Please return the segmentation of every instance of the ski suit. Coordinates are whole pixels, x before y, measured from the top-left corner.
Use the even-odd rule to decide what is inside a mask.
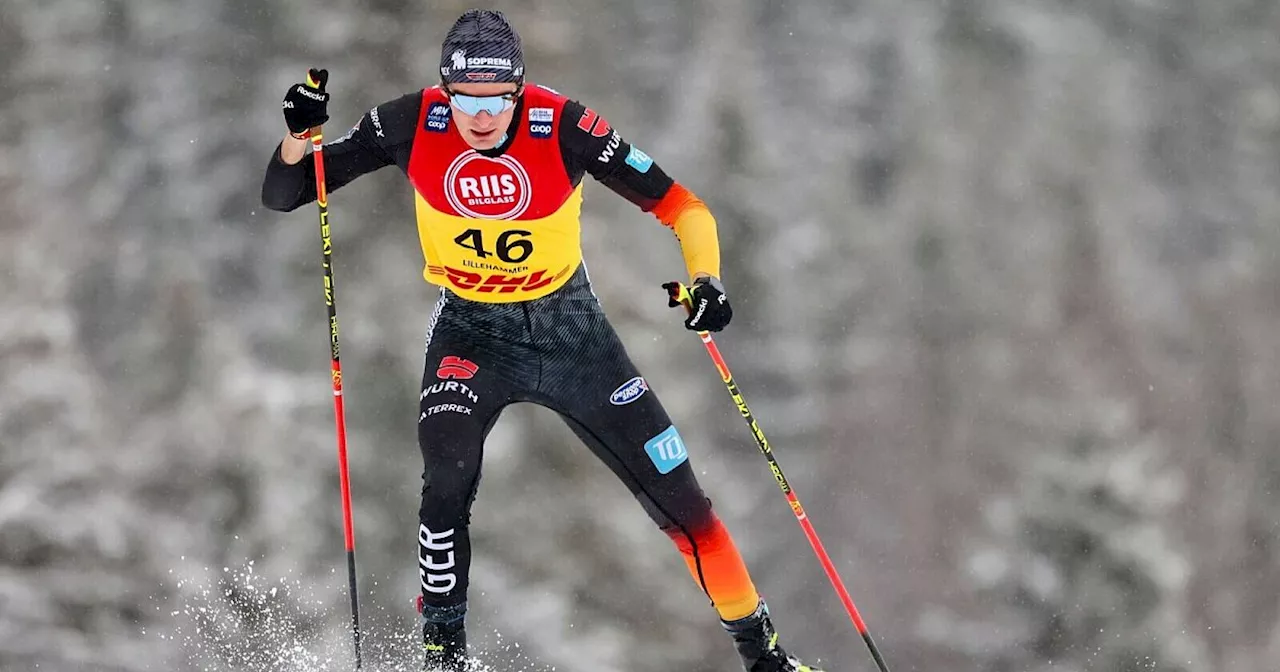
[[[736,547],[698,485],[682,440],[655,393],[634,366],[592,291],[579,242],[582,180],[586,173],[656,217],[677,234],[690,273],[720,274],[714,221],[697,197],[667,176],[645,153],[629,144],[598,113],[547,88],[528,83],[518,103],[505,140],[492,150],[470,149],[453,126],[448,98],[435,86],[372,108],[347,135],[325,146],[327,188],[332,192],[360,175],[388,165],[398,165],[414,186],[417,221],[426,265],[423,278],[443,288],[429,323],[417,429],[424,466],[417,553],[424,606],[441,612],[465,609],[471,549],[467,523],[480,476],[483,442],[505,405],[524,400],[552,409],[625,484],[682,553],[692,575],[725,620],[741,619],[756,610],[759,598]],[[291,210],[315,199],[313,157],[291,166],[281,162],[278,148],[266,170],[263,203],[276,210]]]

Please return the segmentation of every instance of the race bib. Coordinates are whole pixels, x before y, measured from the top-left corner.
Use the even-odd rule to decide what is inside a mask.
[[[580,231],[581,184],[577,187],[560,208],[548,216],[536,219],[515,219],[527,205],[523,200],[519,173],[499,161],[478,157],[499,166],[487,166],[487,171],[464,166],[454,175],[445,177],[455,183],[444,190],[455,210],[469,216],[446,214],[431,207],[421,195],[415,195],[417,222],[426,265],[424,277],[428,282],[449,288],[463,298],[480,302],[499,303],[529,300],[544,296],[563,286],[581,262]]]

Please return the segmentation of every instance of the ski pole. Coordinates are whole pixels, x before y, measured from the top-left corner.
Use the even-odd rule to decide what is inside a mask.
[[[796,518],[858,632],[866,644],[880,672],[888,672],[887,666],[837,571],[794,491],[783,473],[770,445],[749,408],[710,333],[706,331],[697,331],[699,336],[718,371],[739,412],[748,424],[758,447],[768,462],[771,471],[782,492],[786,497]],[[673,282],[664,284],[673,300],[681,304],[692,314],[692,295],[683,283]]]
[[[355,549],[347,455],[341,366],[339,356],[339,333],[332,262],[332,241],[329,220],[322,145],[322,127],[318,125],[310,129],[314,161],[317,200],[322,241],[325,294],[329,323],[331,360],[331,376],[334,405],[344,536],[347,558],[351,613],[351,623],[355,655],[355,668],[361,669],[362,664],[355,554]],[[309,70],[307,78],[308,87],[318,88],[319,84]]]

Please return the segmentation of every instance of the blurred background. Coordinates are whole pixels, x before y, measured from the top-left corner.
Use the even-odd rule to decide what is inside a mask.
[[[1258,0],[594,0],[499,2],[523,36],[530,78],[591,105],[716,212],[736,319],[719,344],[894,671],[1275,671],[1280,660],[1280,264],[1280,4]],[[368,0],[4,0],[0,16],[0,670],[350,669],[350,645],[318,234],[313,208],[285,215],[261,208],[261,174],[284,129],[278,101],[309,65],[330,68],[331,127],[346,130],[367,108],[433,83],[444,31],[471,2]],[[739,670],[731,645],[667,539],[550,411],[516,405],[492,434],[474,519],[470,637],[496,670]],[[423,337],[436,290],[423,283],[408,183],[390,168],[335,192],[332,205],[361,593],[372,659],[415,659],[416,521],[421,465],[415,434]],[[835,672],[874,669],[699,343],[667,307],[659,284],[684,273],[676,242],[657,222],[595,183],[587,187],[583,245],[598,293],[632,354],[682,430],[704,487],[735,534],[789,648]]]

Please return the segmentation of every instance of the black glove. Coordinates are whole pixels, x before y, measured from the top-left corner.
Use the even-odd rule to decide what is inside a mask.
[[[322,125],[328,120],[327,105],[330,95],[324,91],[328,77],[328,69],[309,69],[307,83],[298,83],[290,87],[284,98],[282,106],[286,123],[291,133],[296,137],[301,137],[313,127]]]
[[[733,314],[722,284],[717,278],[700,277],[688,288],[691,297],[690,314],[684,323],[687,329],[697,331],[710,331],[717,332],[723,330],[730,322]],[[676,295],[677,283],[667,283],[662,286],[669,291],[669,307],[681,305]]]

